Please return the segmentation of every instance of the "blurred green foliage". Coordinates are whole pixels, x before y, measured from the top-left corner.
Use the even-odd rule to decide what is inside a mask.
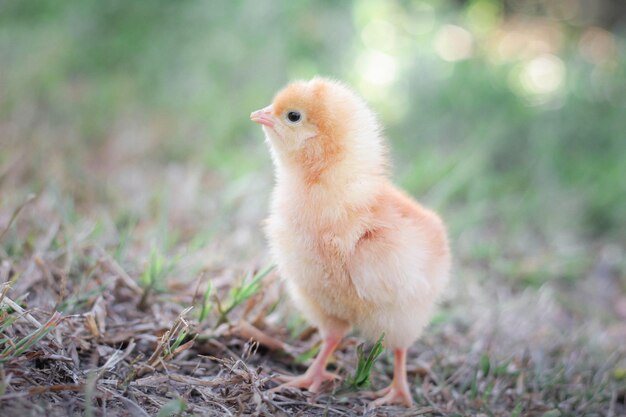
[[[141,154],[165,165],[173,160],[197,164],[220,173],[226,181],[271,169],[259,128],[249,123],[248,113],[267,104],[276,90],[291,79],[322,74],[345,80],[366,97],[380,114],[391,141],[398,180],[413,193],[449,214],[455,234],[478,223],[507,230],[528,229],[549,240],[554,230],[569,230],[574,236],[619,239],[626,237],[626,61],[624,36],[572,18],[506,14],[499,1],[475,0],[460,4],[450,1],[300,1],[296,2],[183,0],[174,1],[11,0],[0,3],[0,125],[14,133],[0,137],[9,150],[27,146],[31,165],[29,179],[43,187],[48,180],[45,167],[50,147],[62,149],[70,173],[89,176],[88,154],[99,156],[111,136],[127,129],[129,149],[152,147],[152,153]],[[10,159],[4,151],[0,161]]]

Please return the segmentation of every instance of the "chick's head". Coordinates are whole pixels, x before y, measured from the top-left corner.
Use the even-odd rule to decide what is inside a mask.
[[[379,127],[374,115],[362,99],[341,83],[322,78],[315,78],[309,81],[300,81],[290,84],[276,94],[272,104],[251,114],[251,120],[261,124],[274,155],[279,163],[317,170],[349,158],[358,158],[360,152],[370,153],[380,147]]]

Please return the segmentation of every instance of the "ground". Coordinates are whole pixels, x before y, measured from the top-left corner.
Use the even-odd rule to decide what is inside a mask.
[[[454,239],[456,265],[451,287],[432,325],[409,352],[409,373],[416,405],[411,411],[397,406],[368,410],[368,397],[341,380],[317,396],[306,392],[269,393],[275,375],[303,372],[319,342],[318,334],[301,319],[285,299],[279,279],[269,265],[259,225],[266,206],[248,210],[272,184],[268,176],[234,188],[229,220],[238,225],[230,234],[218,230],[206,241],[193,236],[194,225],[207,221],[211,215],[196,216],[190,207],[173,208],[182,200],[169,202],[167,231],[157,217],[126,219],[125,225],[93,219],[79,211],[93,212],[104,207],[70,207],[50,188],[20,203],[12,197],[2,208],[2,317],[3,351],[1,355],[3,415],[373,415],[588,415],[623,415],[626,410],[624,297],[619,290],[620,249],[611,245],[594,248],[594,263],[585,266],[586,278],[573,281],[563,278],[544,280],[536,287],[507,282],[496,255],[472,254],[480,235],[498,247],[497,236],[487,230]],[[173,186],[195,182],[199,196],[210,196],[222,186],[181,167],[153,178],[166,196]],[[331,365],[345,379],[354,374],[357,363],[356,348],[363,341],[354,333],[343,341]],[[391,355],[385,352],[375,364],[371,376],[372,388],[382,388],[391,380]],[[553,255],[537,247],[536,253],[507,254],[510,258],[522,257],[527,269]],[[156,234],[180,234],[165,254],[153,242]],[[5,186],[14,180],[10,171],[3,177]],[[555,265],[554,275],[564,273]]]
[[[209,0],[134,2],[86,0],[0,2],[0,416],[222,415],[615,416],[626,415],[626,144],[623,127],[626,104],[626,47],[623,11],[609,1],[558,1],[390,1],[355,0],[338,2],[247,0],[217,3]],[[352,383],[374,346],[353,333],[342,342],[330,365],[342,378],[318,395],[295,391],[272,394],[275,375],[303,373],[319,345],[319,337],[291,304],[273,267],[262,230],[272,186],[272,164],[259,127],[248,120],[250,112],[268,105],[274,93],[288,81],[318,75],[341,79],[366,98],[386,129],[394,182],[442,216],[448,227],[455,262],[450,287],[430,326],[409,351],[408,368],[415,408],[385,407],[369,411],[365,391],[383,388],[391,379],[391,353],[385,352]]]

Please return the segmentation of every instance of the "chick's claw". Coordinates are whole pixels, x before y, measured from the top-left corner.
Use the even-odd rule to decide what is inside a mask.
[[[369,404],[371,408],[386,405],[400,404],[410,408],[413,404],[413,400],[409,391],[407,387],[401,388],[392,386],[380,391],[386,391],[386,394]]]
[[[362,395],[363,395],[368,398],[377,398],[382,397],[386,395],[390,392],[391,388],[391,385],[383,389],[376,391],[363,391]]]
[[[383,405],[400,404],[410,408],[413,404],[413,400],[409,388],[408,381],[406,375],[406,362],[407,352],[406,348],[399,348],[394,351],[394,376],[393,380],[389,386],[376,392],[371,392],[367,395],[378,398],[370,404],[370,408],[372,408]]]
[[[286,388],[297,388],[306,389],[313,393],[317,393],[325,382],[334,380],[339,378],[339,376],[333,373],[323,370],[324,371],[306,372],[305,374],[298,376],[282,376],[277,379],[283,383],[271,391],[280,391]]]

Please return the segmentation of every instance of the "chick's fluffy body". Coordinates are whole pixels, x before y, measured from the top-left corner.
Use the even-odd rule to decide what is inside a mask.
[[[380,128],[375,116],[362,99],[340,83],[318,78],[310,81],[293,83],[277,94],[270,109],[274,117],[286,122],[264,127],[276,167],[276,180],[266,232],[278,268],[297,307],[323,333],[343,332],[354,326],[367,338],[374,341],[384,332],[386,346],[404,349],[415,341],[428,321],[448,279],[450,258],[445,228],[437,215],[419,204],[393,186],[388,180],[386,154]],[[303,120],[293,127],[286,121],[284,115],[291,110],[302,112]]]

